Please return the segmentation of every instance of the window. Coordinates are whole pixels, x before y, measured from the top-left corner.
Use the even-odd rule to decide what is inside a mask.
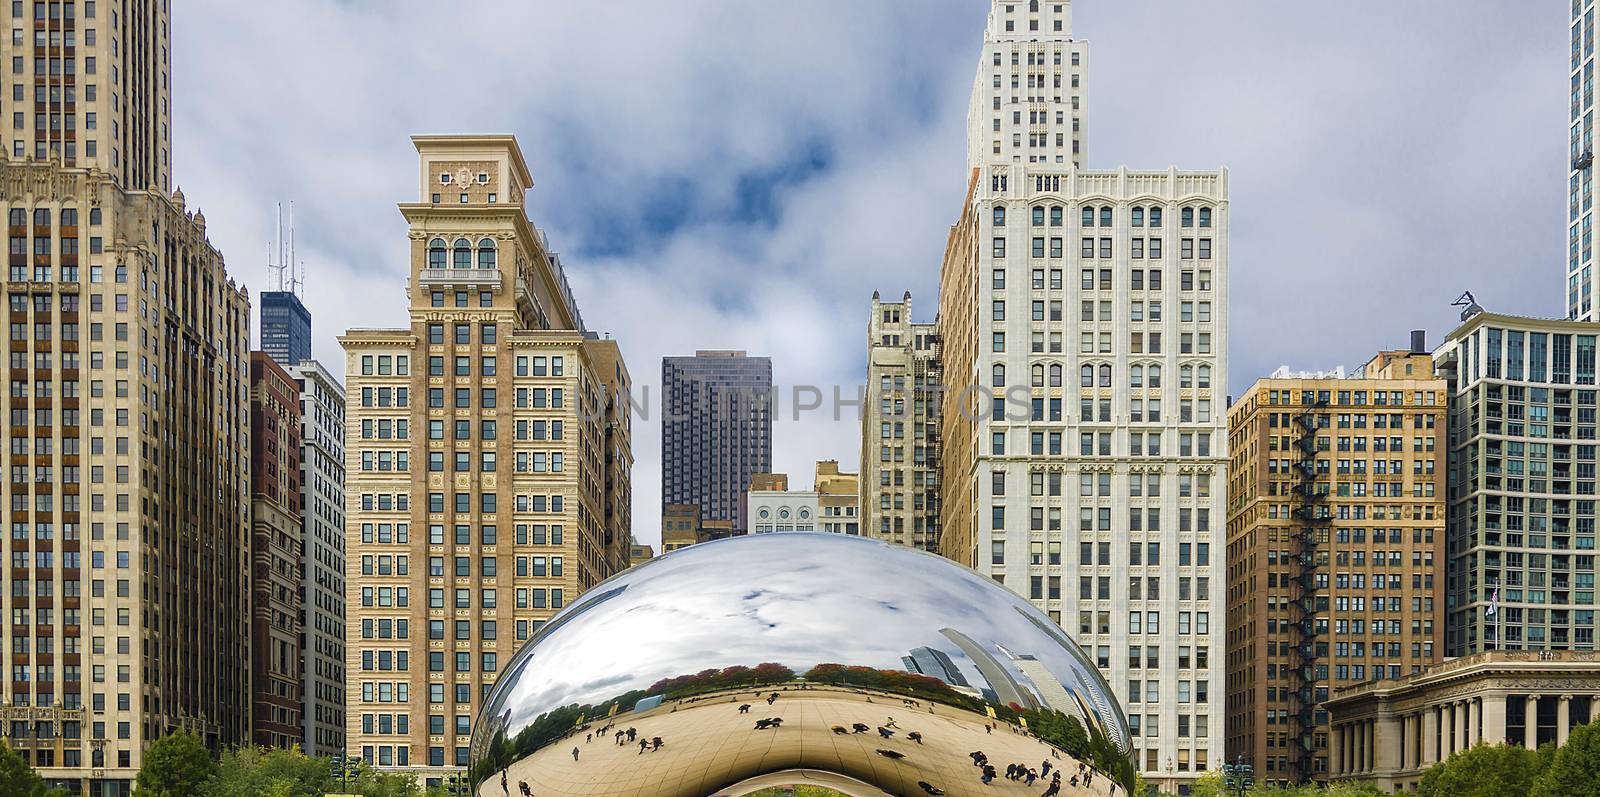
[[[496,267],[496,251],[494,241],[485,237],[478,242],[478,267],[481,269],[491,269]]]
[[[464,238],[457,238],[453,245],[453,264],[455,268],[464,269],[471,267],[471,249],[468,240]]]
[[[435,238],[430,241],[428,251],[428,268],[433,269],[441,269],[446,267],[446,248],[444,240],[439,238]]]

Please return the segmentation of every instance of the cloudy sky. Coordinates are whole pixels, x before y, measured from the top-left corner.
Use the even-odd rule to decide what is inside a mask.
[[[778,384],[856,385],[862,380],[869,295],[913,292],[918,320],[932,320],[940,255],[964,189],[964,121],[988,0],[629,0],[438,3],[277,1],[269,3],[183,3],[175,10],[173,58],[175,176],[239,279],[261,291],[275,203],[293,201],[319,360],[341,369],[336,335],[347,328],[403,325],[406,229],[394,203],[416,199],[414,133],[516,133],[536,179],[528,210],[562,253],[587,324],[619,339],[635,380],[657,396],[661,356],[730,347],[772,356]],[[1249,0],[1077,0],[1074,32],[1091,42],[1089,167],[1231,169],[1231,390],[1284,363],[1303,369],[1357,364],[1378,347],[1405,344],[1407,330],[1425,327],[1436,342],[1456,319],[1449,302],[1468,288],[1491,310],[1553,316],[1563,314],[1567,3],[1460,0],[1353,0],[1336,4]],[[813,460],[833,457],[852,468],[860,455],[856,416],[778,423],[775,465],[808,485]],[[648,543],[659,539],[659,415],[635,420],[635,536]]]

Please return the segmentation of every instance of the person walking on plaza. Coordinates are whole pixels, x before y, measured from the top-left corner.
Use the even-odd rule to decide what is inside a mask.
[[[652,738],[652,751],[658,750],[662,747],[663,743],[661,736],[656,736]]]
[[[579,760],[579,748],[575,746],[572,750],[572,756],[575,762]]]
[[[892,716],[886,718],[885,728],[886,727],[893,729],[899,729],[899,727]]]
[[[640,739],[639,742],[639,748],[640,746],[639,754],[641,754],[648,749],[649,744],[648,740]]]

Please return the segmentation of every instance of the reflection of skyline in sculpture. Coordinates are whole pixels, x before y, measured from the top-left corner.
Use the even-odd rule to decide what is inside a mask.
[[[969,684],[951,658],[943,652],[925,646],[912,649],[908,655],[901,657],[907,671],[926,675],[937,678],[954,687],[968,688]]]
[[[992,699],[1002,705],[1015,705],[1027,710],[1036,709],[1039,704],[1016,680],[1002,663],[970,637],[952,628],[942,628],[939,632],[956,644],[983,676],[989,687],[985,692],[986,696],[992,694]]]
[[[689,709],[721,728],[721,712],[740,690],[755,713],[784,711],[762,705],[749,690],[800,690],[815,708],[789,715],[783,732],[805,733],[805,744],[831,749],[855,736],[828,730],[850,708],[817,692],[828,689],[852,702],[887,691],[942,722],[966,722],[984,734],[984,694],[1004,722],[1016,724],[1022,718],[1007,706],[1032,711],[1048,705],[1074,718],[1125,754],[1127,735],[1108,688],[1090,660],[1038,610],[992,581],[939,557],[867,538],[795,532],[710,542],[675,551],[622,573],[575,601],[514,655],[489,695],[471,744],[474,764],[538,761],[537,770],[560,763],[561,756],[542,757],[541,749],[562,744],[576,726],[603,725],[613,711],[620,726],[662,721]],[[765,736],[747,737],[752,721],[742,717],[729,751],[760,742]],[[688,739],[695,749],[721,749],[721,743],[706,745]],[[930,754],[925,750],[909,750],[909,761]],[[900,786],[874,781],[894,794]],[[555,795],[578,793],[557,787]]]

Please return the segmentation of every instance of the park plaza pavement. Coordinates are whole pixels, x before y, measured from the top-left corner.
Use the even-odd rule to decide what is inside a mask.
[[[777,702],[769,706],[764,698],[774,690],[725,692],[664,704],[639,714],[623,713],[611,719],[617,729],[636,728],[640,739],[662,738],[662,748],[641,752],[637,741],[619,746],[610,733],[586,742],[586,733],[577,733],[537,751],[510,766],[507,781],[510,795],[519,796],[519,782],[526,782],[535,797],[702,797],[770,772],[793,769],[833,771],[903,797],[924,795],[920,780],[953,797],[973,795],[1041,795],[1050,784],[1046,777],[1029,786],[1003,778],[1007,763],[1024,763],[1037,771],[1046,759],[1063,772],[1061,796],[1121,794],[1110,778],[1096,773],[1092,787],[1068,785],[1078,762],[1032,736],[1014,732],[1003,723],[943,704],[908,706],[900,695],[814,686],[803,689],[780,687]],[[968,753],[984,751],[998,776],[986,787]],[[478,797],[504,797],[498,772],[479,786]],[[892,738],[881,738],[876,729],[892,717],[898,727]],[[777,729],[753,730],[758,719],[782,718]],[[867,733],[838,734],[833,727],[848,728],[857,722],[869,726]],[[879,754],[880,748],[904,755],[899,760]],[[906,737],[913,730],[923,735],[921,745]],[[586,732],[597,730],[608,722],[601,717]],[[750,703],[749,713],[738,713],[739,705]]]

